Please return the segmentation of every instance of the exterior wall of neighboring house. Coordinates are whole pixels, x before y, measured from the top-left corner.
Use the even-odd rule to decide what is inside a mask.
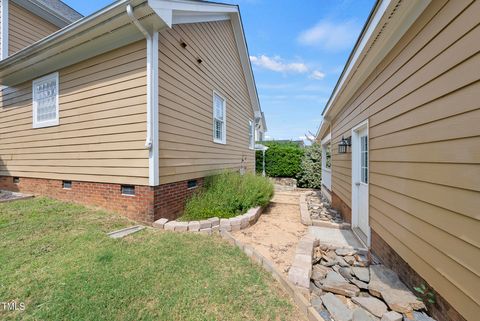
[[[231,21],[212,22],[175,25],[172,29],[163,30],[160,34],[159,55],[159,76],[160,182],[162,184],[203,177],[223,169],[241,169],[243,157],[246,169],[254,170],[254,151],[249,148],[249,121],[253,120],[254,116],[244,74],[236,45]],[[213,90],[226,98],[226,145],[213,142]],[[182,41],[187,45],[184,49],[181,45]],[[202,59],[201,64],[196,59]]]
[[[2,90],[0,100],[0,176],[11,176],[50,179],[138,185],[148,185],[148,152],[144,147],[146,135],[146,54],[145,40],[98,56],[63,69],[59,71],[59,125],[41,128],[32,128],[32,81]]]
[[[60,28],[10,1],[8,5],[9,19],[9,56],[49,35],[60,29]]]
[[[416,22],[364,83],[351,100],[332,121],[332,185],[334,206],[343,208],[344,215],[350,220],[352,185],[351,151],[340,155],[337,147],[342,137],[350,137],[352,128],[368,119],[369,141],[369,218],[372,231],[372,251],[396,269],[411,288],[423,279],[436,291],[438,299],[437,304],[429,306],[430,311],[437,320],[476,320],[480,314],[480,233],[480,152],[480,108],[478,102],[480,98],[480,28],[479,23],[480,1],[432,1]],[[406,270],[418,273],[418,278],[406,278]],[[385,244],[395,252],[386,250]]]

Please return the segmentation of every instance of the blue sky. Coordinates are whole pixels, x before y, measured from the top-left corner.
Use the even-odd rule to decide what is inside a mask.
[[[374,0],[303,0],[299,1],[289,0],[220,0],[220,2],[234,3],[240,5],[246,35],[262,108],[266,116],[268,128],[267,138],[282,139],[299,139],[310,132],[315,133],[321,120],[321,113],[333,89],[353,46],[374,3]],[[63,0],[68,4],[81,13],[87,15],[111,3],[111,0],[86,1],[82,0]]]

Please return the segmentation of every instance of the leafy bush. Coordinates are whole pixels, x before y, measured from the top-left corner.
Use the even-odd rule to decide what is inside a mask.
[[[314,188],[318,189],[321,188],[321,172],[322,150],[320,144],[314,144],[307,147],[306,146],[304,156],[301,161],[300,170],[297,174],[297,185],[300,187],[310,188]]]
[[[179,219],[184,221],[206,219],[211,217],[228,218],[243,214],[249,209],[253,207],[267,205],[273,196],[274,190],[272,183],[267,179],[256,175],[252,173],[248,173],[243,176],[236,172],[225,172],[218,175],[207,177],[203,187],[200,191],[187,200],[183,216]]]
[[[300,170],[300,166],[304,151],[301,147],[294,143],[262,142],[265,146],[269,147],[265,154],[265,163],[266,175],[270,177],[295,177]],[[263,152],[257,151],[256,156],[256,169],[258,173],[262,171]]]

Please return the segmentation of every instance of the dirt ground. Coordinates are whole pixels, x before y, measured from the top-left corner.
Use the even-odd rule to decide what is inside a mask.
[[[286,275],[291,264],[295,253],[296,245],[300,239],[307,231],[307,227],[301,224],[300,220],[299,197],[303,191],[292,191],[276,189],[274,197],[269,206],[263,213],[257,223],[253,226],[247,229],[233,233],[241,242],[249,244],[267,258],[276,264],[277,268]]]

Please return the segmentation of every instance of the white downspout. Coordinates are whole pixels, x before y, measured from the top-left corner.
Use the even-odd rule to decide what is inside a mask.
[[[147,131],[146,135],[145,148],[149,150],[149,185],[154,186],[159,185],[159,126],[158,119],[159,115],[158,104],[158,32],[149,33],[134,15],[134,11],[131,5],[127,4],[126,11],[131,20],[140,31],[145,36],[147,44],[147,127]]]

